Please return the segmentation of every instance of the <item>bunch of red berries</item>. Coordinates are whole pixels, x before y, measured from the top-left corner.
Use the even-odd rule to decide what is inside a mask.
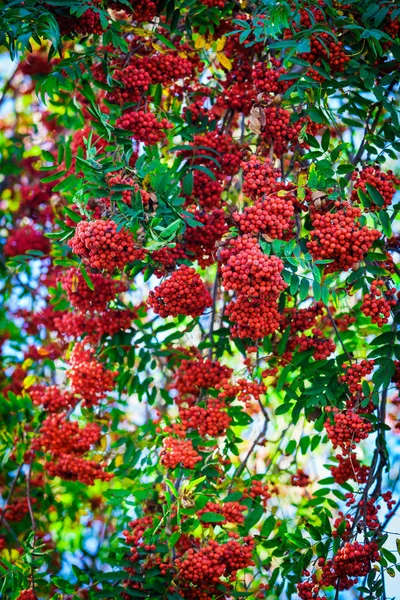
[[[60,279],[63,289],[67,292],[67,296],[72,306],[83,312],[105,311],[108,303],[115,298],[116,294],[126,290],[126,285],[119,281],[113,279],[107,275],[96,273],[90,274],[89,277],[94,289],[90,289],[80,269],[72,268],[67,270]]]
[[[222,202],[221,195],[223,191],[223,187],[219,181],[211,179],[207,174],[200,171],[194,171],[193,190],[190,198],[198,203],[200,207],[207,210],[220,207]]]
[[[193,76],[194,65],[190,59],[180,56],[178,52],[174,53],[169,52],[164,54],[158,53],[152,56],[138,59],[134,62],[141,70],[145,70],[152,84],[160,84],[165,86],[181,79]]]
[[[201,456],[194,450],[191,440],[185,440],[176,438],[169,436],[163,440],[163,447],[160,456],[161,462],[165,468],[175,469],[180,464],[185,468],[194,469],[197,463],[202,460]]]
[[[297,469],[296,473],[295,474],[291,476],[291,485],[299,487],[307,487],[311,482],[309,476],[301,469]]]
[[[170,316],[187,315],[194,318],[201,315],[205,309],[212,306],[212,299],[210,293],[198,274],[194,269],[184,265],[177,270],[173,272],[171,276],[149,293],[148,304],[153,310],[157,314],[164,318]]]
[[[135,247],[135,243],[133,237],[126,231],[122,229],[117,232],[117,225],[114,221],[108,220],[94,220],[89,222],[81,221],[77,226],[73,238],[67,242],[71,247],[74,253],[83,259],[91,268],[112,272],[118,269],[123,269],[126,264],[144,258],[144,252],[142,248]]]
[[[317,302],[309,307],[301,309],[295,308],[285,308],[284,310],[281,330],[285,331],[288,326],[290,326],[290,333],[293,334],[299,332],[303,332],[316,326],[317,318],[323,314],[323,306],[322,302]]]
[[[243,172],[243,183],[242,190],[244,194],[253,199],[259,199],[265,195],[269,195],[274,192],[278,191],[278,181],[281,177],[281,173],[279,169],[276,169],[268,158],[263,160],[255,155],[251,155],[248,161],[243,161],[241,165]]]
[[[372,200],[370,210],[379,210],[387,207],[391,205],[396,190],[396,186],[400,186],[400,179],[395,176],[392,171],[382,172],[380,166],[376,165],[377,166],[366,166],[360,172],[358,169],[353,172],[352,179],[354,182],[354,186],[351,197],[352,202],[358,203],[360,200],[358,194],[358,190],[362,190],[365,194],[367,191],[367,184],[369,184],[379,192],[383,199],[383,205],[379,206]]]
[[[225,215],[223,210],[217,208],[208,213],[202,210],[194,210],[192,213],[194,219],[204,225],[199,227],[188,227],[183,238],[182,243],[188,256],[193,260],[197,260],[200,266],[204,268],[215,262],[215,255],[216,244],[223,236],[228,231],[228,227],[225,221]]]
[[[39,385],[35,385],[29,388],[29,394],[34,405],[42,406],[45,411],[51,413],[56,413],[69,408],[75,406],[78,400],[69,392],[60,390],[57,386],[53,385],[47,386]]]
[[[261,233],[265,234],[271,239],[285,239],[285,235],[293,228],[293,223],[292,218],[294,214],[294,207],[293,202],[290,196],[271,195],[262,199],[258,200],[251,206],[246,207],[242,213],[234,213],[233,217],[237,222],[241,232],[255,235]]]
[[[141,110],[137,111],[129,110],[116,120],[115,127],[129,131],[137,142],[142,142],[148,145],[154,145],[163,140],[166,136],[164,129],[172,128],[172,124],[165,118],[162,118],[159,122],[155,114]]]
[[[346,271],[350,269],[357,263],[362,260],[373,244],[380,236],[380,232],[361,225],[358,220],[361,215],[361,210],[346,203],[335,202],[336,212],[326,212],[312,211],[311,218],[313,229],[310,240],[306,245],[315,260],[328,259],[334,261],[325,266],[325,272]]]
[[[228,176],[232,176],[238,172],[242,159],[242,150],[229,134],[219,133],[216,131],[193,135],[192,145],[194,152],[189,155],[194,157],[194,164],[200,163],[208,167],[218,175]],[[218,169],[215,162],[204,158],[205,153],[204,149],[196,150],[198,146],[210,148],[207,150],[208,156],[211,156],[220,163],[221,168]],[[196,159],[197,153],[204,157]]]
[[[200,2],[209,8],[213,8],[214,7],[222,9],[225,7],[225,3],[224,0],[200,0]]]
[[[94,315],[78,313],[67,313],[54,320],[55,327],[58,333],[62,335],[73,339],[84,338],[86,342],[93,344],[98,344],[103,335],[112,336],[119,332],[130,328],[134,318],[137,318],[137,311],[127,310],[108,310],[98,315]]]
[[[346,458],[339,454],[335,456],[339,463],[337,466],[331,466],[330,470],[335,481],[340,484],[350,480],[353,480],[360,484],[366,483],[369,471],[369,467],[361,465],[354,453],[350,452]]]
[[[356,541],[352,543],[346,542],[343,547],[339,549],[333,560],[333,568],[336,575],[339,578],[345,575],[352,577],[362,577],[367,575],[371,569],[371,563],[379,561],[380,555],[378,551],[378,544],[375,542],[368,542],[364,544]]]
[[[259,480],[252,480],[251,483],[250,488],[246,488],[244,495],[245,497],[249,497],[255,499],[260,498],[263,506],[266,507],[268,501],[272,496],[269,489],[268,485],[263,483]]]
[[[252,554],[254,543],[253,539],[249,536],[244,538],[242,544],[234,540],[229,541],[223,545],[214,540],[210,540],[207,545],[198,550],[193,548],[189,549],[184,558],[179,558],[174,562],[178,570],[177,577],[178,581],[189,582],[206,590],[213,588],[219,581],[222,576],[234,579],[238,570],[253,565]]]
[[[303,335],[294,337],[290,339],[288,344],[287,349],[291,351],[298,347],[298,352],[304,352],[310,349],[313,349],[313,358],[316,360],[323,360],[327,358],[335,351],[336,346],[332,339],[324,337],[322,330],[318,328],[312,328],[312,335],[308,336],[304,334]]]
[[[67,373],[70,380],[72,392],[81,396],[86,406],[92,406],[99,403],[108,393],[114,389],[115,379],[118,374],[117,372],[112,372],[104,368],[103,364],[96,360],[91,350],[85,350],[81,344],[76,344],[71,354],[70,361],[71,366]]]
[[[14,522],[19,522],[23,520],[25,516],[29,513],[29,508],[27,498],[23,497],[24,498],[17,498],[7,503],[5,509],[0,508],[0,518],[3,513],[8,522],[9,521]],[[36,502],[36,499],[31,499],[31,502]]]
[[[58,456],[62,454],[67,454],[82,455],[89,451],[89,449],[99,441],[101,433],[100,427],[94,423],[90,423],[80,429],[78,422],[67,420],[65,413],[54,415],[49,415],[42,424],[39,431],[40,435],[35,439],[32,445],[32,449],[43,449],[54,456]]]
[[[230,241],[229,245],[221,250],[221,259],[223,263],[221,267],[222,278],[225,289],[234,291],[241,295],[249,297],[267,297],[275,300],[281,291],[285,289],[286,285],[281,276],[283,265],[282,261],[277,257],[263,254],[256,239],[249,235],[245,235]]]
[[[259,62],[254,65],[253,70],[253,80],[257,93],[266,93],[271,95],[284,94],[292,84],[290,81],[284,80],[280,80],[280,76],[287,74],[286,69],[281,64],[281,62],[273,58],[270,59],[271,66],[264,62]]]
[[[129,65],[123,69],[116,69],[113,74],[113,79],[121,83],[123,87],[115,87],[112,92],[108,94],[107,99],[112,102],[123,104],[129,102],[138,102],[140,99],[142,94],[147,91],[149,86],[153,82],[149,72],[143,68],[139,68],[135,65]]]
[[[32,250],[41,252],[46,257],[50,251],[50,241],[46,238],[42,232],[31,225],[27,225],[13,230],[8,237],[4,245],[4,254],[9,257],[26,254],[28,251]]]
[[[207,402],[207,409],[196,405],[188,408],[180,407],[179,414],[182,426],[186,429],[196,429],[202,437],[208,435],[211,437],[218,437],[224,435],[231,422],[231,418],[227,413],[225,409],[225,404],[219,400],[211,397]]]
[[[232,373],[232,369],[222,365],[217,361],[213,361],[209,359],[198,358],[194,360],[182,360],[181,364],[175,373],[174,378],[169,389],[176,389],[180,396],[196,396],[200,395],[202,390],[214,389],[218,389],[226,379],[230,377]]]
[[[278,330],[281,322],[281,315],[278,310],[276,303],[267,298],[248,298],[246,295],[242,294],[226,306],[225,313],[232,323],[231,332],[232,337],[236,337],[241,339],[248,338],[252,340],[262,339]]]
[[[381,289],[384,285],[384,280],[374,280],[371,284],[369,293],[364,295],[361,310],[364,315],[371,318],[371,321],[381,327],[388,322],[391,313],[391,309],[396,306],[397,302],[395,298],[395,287],[384,291]]]
[[[16,600],[38,600],[38,598],[32,588],[29,588],[29,589],[21,591],[21,592],[17,598]]]
[[[366,439],[373,429],[372,424],[358,415],[358,414],[352,411],[347,411],[340,413],[334,407],[333,411],[334,415],[332,423],[330,419],[325,420],[324,426],[327,433],[328,437],[332,443],[334,448],[341,446],[344,455],[349,454],[350,450],[356,448],[355,444],[360,442],[361,440]]]
[[[228,502],[221,504],[209,502],[196,514],[199,518],[203,515],[206,513],[216,513],[225,517],[225,521],[219,521],[215,524],[222,525],[228,523],[236,523],[240,524],[244,522],[244,517],[243,512],[247,511],[247,506],[242,505],[236,501]],[[207,517],[203,516],[202,521],[206,523],[209,522],[213,522],[211,516],[210,521],[207,521]]]
[[[111,193],[113,196],[113,188],[117,186],[128,186],[133,189],[122,190],[122,201],[129,206],[133,205],[132,204],[132,198],[133,194],[140,192],[141,199],[144,207],[148,206],[150,199],[150,194],[145,190],[140,188],[139,185],[133,178],[123,174],[124,173],[113,173],[115,174],[110,174],[106,177],[108,185],[111,189]],[[107,205],[110,205],[110,200],[107,198]]]
[[[279,156],[285,153],[292,146],[298,143],[300,132],[305,122],[304,119],[300,119],[295,122],[291,122],[291,112],[277,105],[271,105],[264,108],[265,118],[265,124],[263,127],[262,138],[267,143],[269,147],[273,147],[275,154]]]
[[[103,28],[100,19],[99,13],[91,9],[87,9],[80,17],[63,15],[55,13],[55,17],[59,26],[61,35],[71,35],[71,33],[82,36],[94,34],[95,35],[101,35],[103,32]],[[93,4],[98,3],[98,0],[93,0]],[[51,5],[49,8],[53,8]]]
[[[362,379],[371,373],[374,367],[374,361],[364,359],[358,364],[344,366],[345,370],[345,374],[339,377],[339,382],[346,383],[348,387],[351,394],[355,395],[362,392]]]
[[[69,481],[79,481],[89,486],[93,485],[95,480],[108,481],[113,478],[114,474],[105,472],[101,464],[93,460],[88,460],[72,454],[61,454],[51,461],[46,462],[44,466],[47,472],[53,477],[59,477],[64,480]]]

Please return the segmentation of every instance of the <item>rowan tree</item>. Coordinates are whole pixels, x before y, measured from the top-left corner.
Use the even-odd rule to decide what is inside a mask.
[[[400,9],[396,0],[253,0],[25,0],[0,2],[1,92],[0,100],[1,354],[0,404],[1,420],[0,558],[1,598],[12,600],[146,598],[150,600],[285,599],[386,599],[393,596],[389,581],[400,573],[394,517],[398,508],[400,407],[399,204],[398,200]]]

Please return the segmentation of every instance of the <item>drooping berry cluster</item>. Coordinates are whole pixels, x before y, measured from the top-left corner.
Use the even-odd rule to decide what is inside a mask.
[[[243,184],[242,189],[243,193],[253,200],[261,198],[265,195],[269,195],[273,192],[277,190],[278,181],[281,177],[281,172],[273,166],[272,162],[268,159],[263,160],[255,155],[251,155],[248,161],[243,161],[241,165],[243,172]]]
[[[339,380],[343,383],[346,383],[348,387],[351,394],[356,395],[362,391],[362,380],[371,373],[374,367],[374,361],[363,359],[360,363],[356,364],[352,364],[344,367],[345,369],[345,375],[340,376]]]
[[[333,409],[333,423],[329,418],[325,421],[324,426],[327,433],[328,437],[332,443],[334,448],[341,446],[344,455],[349,454],[350,450],[355,448],[357,443],[364,439],[366,439],[373,429],[372,424],[351,410],[340,413],[337,409]]]
[[[67,454],[62,454],[53,461],[46,462],[44,466],[49,475],[69,481],[79,481],[89,486],[94,484],[95,480],[108,481],[114,477],[113,473],[105,472],[101,463],[83,458],[78,456]]]
[[[94,289],[90,289],[82,273],[79,269],[72,268],[67,270],[60,279],[63,289],[66,291],[68,299],[73,306],[83,312],[87,311],[92,312],[96,311],[103,312],[111,300],[115,299],[116,295],[126,289],[126,285],[108,276],[97,273],[90,274],[89,277]]]
[[[351,197],[352,202],[359,203],[360,199],[358,194],[358,190],[362,190],[364,193],[368,193],[367,183],[379,192],[383,199],[382,206],[376,204],[373,197],[371,197],[371,203],[370,210],[380,210],[391,205],[396,190],[396,186],[400,186],[400,179],[394,176],[393,171],[382,172],[380,166],[376,165],[377,166],[367,166],[360,170],[355,170],[352,175],[352,179],[354,182],[354,186]]]
[[[161,462],[164,467],[174,469],[180,464],[185,468],[192,469],[195,467],[196,463],[202,460],[200,455],[194,449],[191,440],[183,440],[169,436],[163,440],[163,447],[160,454]]]
[[[70,368],[67,373],[71,383],[71,388],[74,394],[77,394],[83,398],[83,403],[88,406],[92,406],[98,404],[108,393],[114,389],[114,380],[118,373],[105,369],[103,364],[96,359],[92,350],[85,350],[82,344],[76,344],[71,354],[70,361]]]
[[[307,247],[315,260],[328,259],[334,261],[325,266],[325,272],[346,271],[352,268],[357,263],[362,260],[373,244],[380,236],[379,231],[361,225],[358,220],[361,215],[361,210],[346,203],[335,202],[336,212],[325,212],[314,211],[311,216],[313,228],[310,239],[307,243]]]
[[[78,399],[74,397],[71,393],[62,390],[58,387],[54,385],[47,386],[39,385],[35,385],[29,388],[29,394],[33,403],[37,406],[42,406],[45,411],[51,413],[56,413],[72,407],[77,403]]]
[[[116,120],[116,126],[127,131],[131,132],[136,141],[146,143],[146,145],[154,145],[163,140],[166,136],[164,129],[167,129],[172,127],[171,123],[165,118],[163,118],[159,121],[154,113],[146,112],[142,110],[138,111],[131,110],[126,112]]]
[[[290,196],[283,192],[283,195],[272,195],[256,201],[250,206],[246,207],[242,213],[234,213],[234,217],[242,233],[247,233],[255,235],[261,233],[265,234],[270,239],[283,239],[293,226],[294,205]]]
[[[194,269],[184,265],[172,273],[172,275],[149,293],[148,303],[155,313],[164,318],[170,316],[187,315],[194,318],[201,315],[205,309],[212,306],[212,299],[210,293],[198,274]]]
[[[225,521],[219,520],[217,524],[222,525],[228,523],[238,523],[240,524],[244,522],[244,517],[243,512],[247,511],[247,507],[236,501],[228,502],[221,504],[209,502],[197,513],[198,518],[202,517],[203,522],[212,522],[212,518],[210,515],[208,521],[205,513],[216,513],[225,517]]]
[[[89,222],[83,221],[79,222],[76,228],[74,236],[68,243],[71,247],[74,253],[81,257],[91,268],[112,272],[118,269],[123,269],[126,264],[144,258],[144,251],[140,248],[136,247],[133,237],[126,231],[122,229],[118,232],[116,222],[109,220],[94,220]]]
[[[331,466],[330,468],[332,475],[337,483],[344,483],[349,480],[353,480],[360,484],[366,483],[369,471],[369,467],[361,465],[354,453],[350,452],[346,458],[339,454],[335,456],[339,463],[337,466]]]
[[[381,327],[388,322],[392,309],[396,306],[397,302],[395,298],[395,289],[393,288],[386,290],[382,289],[385,283],[383,280],[374,280],[371,284],[369,293],[365,294],[362,301],[361,310],[364,315],[371,318],[371,321]]]
[[[47,256],[50,250],[50,241],[46,238],[42,232],[31,225],[27,225],[18,229],[14,229],[7,238],[4,247],[4,254],[9,257],[26,254],[29,251],[37,251],[41,253],[45,256]]]

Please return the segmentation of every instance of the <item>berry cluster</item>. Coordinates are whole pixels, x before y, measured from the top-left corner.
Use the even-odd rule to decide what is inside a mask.
[[[175,373],[174,378],[170,385],[170,389],[176,389],[180,396],[199,396],[203,390],[213,389],[217,389],[221,387],[224,381],[230,377],[232,373],[232,369],[222,365],[217,361],[213,361],[209,359],[198,358],[194,360],[182,360],[181,364]]]
[[[241,232],[255,235],[261,233],[267,235],[269,239],[285,239],[285,235],[293,228],[293,223],[292,218],[294,214],[294,206],[291,197],[286,195],[285,191],[281,195],[274,195],[266,197],[245,208],[242,213],[235,212],[233,216],[237,222]]]
[[[191,195],[191,199],[198,203],[202,209],[210,209],[219,208],[222,202],[221,195],[223,191],[223,187],[217,179],[211,179],[207,174],[197,170],[194,174],[193,183],[193,190]]]
[[[182,240],[182,244],[188,257],[192,260],[197,260],[200,266],[204,268],[215,262],[215,254],[216,244],[228,230],[223,209],[217,208],[208,213],[202,210],[194,210],[192,213],[195,220],[203,224],[203,226],[193,227],[188,227]]]
[[[299,135],[305,123],[304,119],[300,119],[295,122],[292,122],[291,112],[277,105],[271,105],[264,108],[265,122],[261,136],[268,146],[273,148],[275,154],[280,156],[286,152],[291,146],[295,146],[299,140]]]
[[[211,397],[207,402],[207,408],[203,408],[199,406],[191,406],[187,408],[180,407],[179,414],[182,426],[186,429],[196,429],[202,437],[208,435],[211,437],[218,437],[224,435],[231,422],[231,418],[227,413],[225,409],[225,404],[219,400]]]
[[[200,455],[193,448],[191,440],[183,440],[169,436],[163,440],[163,447],[160,454],[161,462],[166,469],[175,469],[180,463],[184,468],[193,469],[197,463],[202,460]]]
[[[173,272],[171,276],[149,293],[148,304],[154,311],[157,314],[164,318],[170,316],[187,315],[193,317],[198,317],[203,313],[205,309],[212,306],[212,298],[207,288],[196,271],[192,268],[185,266],[181,266],[178,270]]]
[[[311,482],[309,476],[302,469],[298,469],[295,474],[291,476],[291,485],[299,487],[307,487]]]
[[[136,260],[141,260],[144,256],[144,251],[140,248],[136,247],[132,236],[126,231],[122,229],[117,232],[117,225],[114,221],[108,220],[94,220],[89,222],[82,221],[77,225],[74,236],[68,242],[74,253],[81,257],[91,268],[112,272],[118,269],[123,269],[125,265]]]
[[[113,79],[121,83],[122,87],[115,87],[112,92],[108,94],[108,101],[115,102],[121,104],[129,102],[138,102],[142,94],[148,90],[148,88],[152,81],[150,74],[146,69],[138,67],[134,65],[129,65],[123,69],[116,69],[113,74]]]
[[[42,232],[31,225],[27,225],[18,229],[14,229],[7,238],[3,249],[6,256],[11,257],[25,254],[29,251],[36,251],[40,252],[46,257],[50,251],[50,241],[46,238]]]
[[[325,421],[324,426],[327,433],[328,437],[332,443],[334,448],[341,446],[344,455],[349,454],[351,449],[355,449],[357,443],[366,438],[372,432],[373,428],[370,422],[365,420],[356,413],[352,411],[346,411],[340,414],[337,409],[333,409],[334,416],[333,423],[328,419]]]
[[[142,110],[138,111],[131,110],[126,112],[116,120],[116,127],[131,132],[136,141],[146,143],[146,145],[154,145],[163,140],[166,136],[164,129],[172,128],[172,126],[166,118],[163,118],[159,121],[153,113]]]
[[[68,371],[68,376],[70,380],[72,392],[79,395],[83,398],[83,403],[87,406],[92,406],[97,404],[106,396],[108,392],[114,390],[114,381],[118,373],[105,369],[102,363],[96,360],[91,350],[84,350],[82,344],[76,344],[71,354],[70,361],[70,368]]]
[[[277,183],[279,178],[281,178],[281,172],[273,166],[272,162],[268,159],[263,160],[255,155],[251,155],[248,161],[243,161],[241,165],[243,172],[243,182],[242,189],[243,193],[253,200],[261,198],[265,195],[269,195],[273,192],[277,191]]]
[[[243,296],[255,298],[265,298],[276,299],[280,292],[284,290],[286,285],[281,276],[283,264],[279,257],[263,254],[256,239],[247,234],[231,241],[228,247],[221,249],[220,255],[222,260],[221,273],[225,289],[234,291]]]
[[[90,289],[81,271],[75,267],[67,270],[60,279],[63,289],[66,291],[68,299],[73,307],[77,308],[83,312],[92,312],[96,311],[103,312],[111,300],[115,299],[116,295],[126,290],[126,286],[120,281],[115,280],[107,275],[103,275],[99,273],[92,273],[89,277],[94,289]]]
[[[369,467],[363,465],[359,462],[354,453],[350,452],[346,458],[339,454],[336,457],[339,463],[337,466],[331,466],[330,469],[333,477],[337,483],[341,484],[351,480],[353,480],[360,484],[366,483],[369,471]]]
[[[400,186],[400,179],[394,176],[393,171],[382,172],[380,166],[376,166],[366,166],[360,172],[358,169],[353,172],[352,179],[354,182],[354,186],[351,197],[352,202],[358,203],[360,200],[358,194],[358,190],[362,190],[364,193],[368,192],[367,188],[367,184],[369,184],[379,192],[383,200],[382,206],[378,206],[373,199],[369,210],[380,210],[391,205],[396,190],[396,186]]]
[[[30,588],[26,590],[22,590],[16,600],[38,600],[38,598],[32,588]]]
[[[189,549],[185,556],[176,560],[175,564],[178,570],[177,574],[177,578],[179,582],[189,583],[211,593],[216,589],[215,585],[220,581],[221,577],[226,577],[230,579],[234,579],[238,570],[253,565],[252,554],[254,543],[252,537],[245,537],[242,544],[234,540],[229,541],[224,544],[220,544],[214,540],[210,540],[207,545],[198,550],[193,548]],[[214,592],[218,595],[218,590]]]
[[[272,58],[270,59],[271,67],[265,62],[259,62],[254,65],[253,70],[253,82],[256,89],[257,93],[264,93],[275,96],[284,94],[292,84],[290,81],[280,79],[282,75],[288,74],[286,70],[277,59]]]
[[[35,440],[32,446],[33,449],[39,449],[43,448],[46,452],[50,452],[54,456],[59,456],[62,454],[71,454],[82,455],[89,451],[89,449],[99,441],[100,437],[100,427],[94,423],[87,424],[84,428],[80,428],[77,421],[69,421],[64,413],[55,415],[51,415],[46,418],[42,424],[39,431],[40,435]]]
[[[74,313],[67,313],[54,320],[55,328],[60,335],[65,336],[72,339],[85,338],[85,341],[95,345],[98,344],[102,336],[112,336],[119,332],[130,328],[133,319],[137,318],[137,310],[108,310],[100,314],[92,316],[90,314]]]
[[[33,403],[37,406],[42,406],[45,411],[49,413],[56,413],[72,407],[77,403],[78,399],[68,392],[67,391],[63,391],[54,385],[47,386],[39,385],[35,385],[29,388],[29,394]]]
[[[113,478],[114,474],[105,472],[101,463],[92,460],[88,460],[78,456],[67,454],[61,454],[53,461],[46,462],[44,466],[49,475],[53,477],[59,477],[64,480],[69,481],[79,481],[89,486],[93,485],[95,480],[108,481]]]
[[[158,53],[150,57],[137,59],[134,64],[146,73],[152,84],[160,84],[164,86],[171,84],[172,82],[192,76],[194,66],[192,62],[189,58],[185,58],[179,55],[178,52],[174,53],[169,52],[164,54]]]
[[[218,521],[217,525],[222,525],[228,523],[236,523],[240,524],[244,522],[244,517],[243,512],[247,511],[247,507],[236,501],[228,502],[221,504],[209,502],[196,514],[199,518],[206,513],[216,513],[225,517],[225,521]],[[202,521],[206,523],[212,522],[212,518],[208,521],[206,516],[203,516]]]
[[[395,289],[393,288],[384,291],[379,288],[383,287],[385,282],[382,280],[374,280],[371,284],[369,293],[365,294],[362,301],[361,310],[364,315],[371,318],[371,321],[381,327],[388,322],[392,308],[396,306],[397,302],[395,298]]]
[[[373,244],[380,236],[379,231],[360,225],[358,220],[361,215],[361,210],[346,203],[335,202],[336,212],[322,212],[314,211],[311,216],[313,228],[310,240],[306,245],[315,260],[328,259],[334,261],[325,266],[325,272],[329,273],[337,271],[347,271],[362,260]]]
[[[349,390],[352,395],[356,395],[362,392],[362,380],[371,373],[374,367],[374,361],[365,359],[360,362],[361,363],[344,366],[345,370],[345,374],[339,377],[339,381],[347,384]]]

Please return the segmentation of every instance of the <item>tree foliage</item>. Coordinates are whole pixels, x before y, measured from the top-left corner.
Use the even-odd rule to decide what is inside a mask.
[[[315,598],[388,598],[387,583],[400,569],[395,536],[388,526],[396,511],[398,410],[400,378],[398,177],[394,171],[400,149],[399,122],[400,9],[395,1],[166,0],[29,0],[1,2],[0,35],[4,73],[0,103],[1,276],[0,334],[3,369],[0,387],[2,483],[0,555],[1,597],[13,600],[136,598],[179,600]]]

